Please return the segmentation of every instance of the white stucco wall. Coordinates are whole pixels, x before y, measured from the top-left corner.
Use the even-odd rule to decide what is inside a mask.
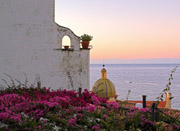
[[[39,75],[43,86],[50,87],[54,89],[62,88],[73,89],[77,89],[80,87],[84,88],[89,89],[89,50],[80,49],[80,39],[69,29],[65,27],[60,26],[54,22],[54,1],[52,0],[0,0],[0,79],[4,79],[9,82],[11,81],[9,79],[4,73],[19,79],[23,82],[25,81],[25,73],[27,76],[29,85],[33,83],[35,79],[37,74]],[[72,50],[62,50],[62,39],[65,35],[69,36],[71,40]],[[0,81],[0,85],[4,85],[3,81]]]

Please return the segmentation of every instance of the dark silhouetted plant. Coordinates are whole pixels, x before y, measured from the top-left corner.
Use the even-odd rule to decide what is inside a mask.
[[[163,89],[162,93],[159,94],[161,95],[156,98],[157,100],[158,105],[160,101],[163,101],[163,98],[165,94],[166,94],[169,89],[170,91],[170,87],[172,82],[171,82],[173,79],[173,74],[175,73],[178,66],[177,66],[171,71],[170,76],[168,80],[168,84],[167,82],[166,87],[167,88]]]

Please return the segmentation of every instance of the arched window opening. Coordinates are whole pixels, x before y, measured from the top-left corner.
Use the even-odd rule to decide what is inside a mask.
[[[65,35],[62,40],[62,49],[67,49],[71,48],[71,40],[69,36]]]

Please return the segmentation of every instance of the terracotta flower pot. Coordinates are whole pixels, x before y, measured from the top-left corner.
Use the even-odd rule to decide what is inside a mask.
[[[64,49],[68,49],[70,47],[68,46],[64,46]]]
[[[82,45],[83,50],[84,49],[88,49],[89,45],[89,41],[82,41],[81,43]]]

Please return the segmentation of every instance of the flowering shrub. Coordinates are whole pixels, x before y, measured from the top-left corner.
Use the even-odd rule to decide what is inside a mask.
[[[113,110],[115,110],[119,108],[119,104],[116,102],[111,102],[107,103],[107,108],[111,110],[115,109]]]
[[[149,130],[160,129],[162,125],[151,121],[151,111],[148,109],[140,108],[134,108],[127,111],[125,110],[120,110],[119,104],[116,102],[109,102],[105,99],[101,99],[101,98],[92,93],[87,90],[84,91],[81,96],[78,96],[78,93],[74,91],[60,90],[56,90],[56,91],[44,88],[19,88],[9,89],[0,91],[0,130],[57,130],[77,130],[81,131],[92,130],[96,131],[105,130],[122,130],[122,131],[131,129],[132,130]],[[179,123],[172,123],[170,129],[179,130]],[[101,106],[103,102],[107,106],[105,107]]]
[[[155,128],[155,123],[151,121],[151,110],[144,108],[136,108],[136,107],[132,109],[127,112],[127,114],[129,117],[128,116],[126,123],[125,121],[126,129],[132,128],[135,129],[136,130],[140,127],[142,128],[140,129],[147,130],[154,130]],[[132,123],[134,123],[133,128],[132,126],[131,122]]]

